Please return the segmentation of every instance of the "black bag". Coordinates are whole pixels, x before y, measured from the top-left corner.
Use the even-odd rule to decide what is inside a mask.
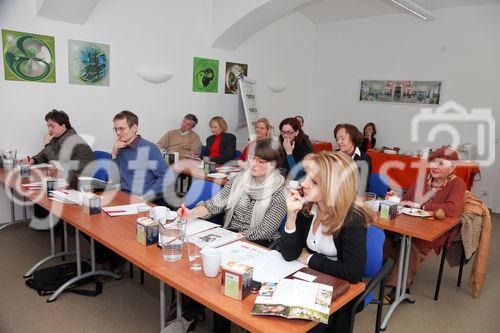
[[[44,296],[52,294],[62,285],[77,275],[77,266],[76,262],[69,262],[37,270],[33,273],[32,277],[25,281],[26,285],[31,288],[36,290],[40,296]],[[65,289],[65,292],[71,292],[86,296],[96,296],[102,293],[102,289],[103,287],[102,282],[96,282],[94,276],[79,281],[69,288]],[[95,290],[75,290],[74,288],[89,283],[95,283]],[[82,273],[90,272],[91,268],[87,262],[82,262],[81,269],[82,267]]]

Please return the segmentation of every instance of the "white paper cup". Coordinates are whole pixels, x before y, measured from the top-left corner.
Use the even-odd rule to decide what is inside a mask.
[[[201,250],[202,258],[202,265],[204,274],[208,277],[212,278],[217,276],[220,270],[221,262],[221,253],[219,250],[206,246]]]

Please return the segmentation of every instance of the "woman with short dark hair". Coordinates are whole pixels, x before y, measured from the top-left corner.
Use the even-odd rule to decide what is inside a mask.
[[[286,153],[286,156],[283,163],[283,167],[287,176],[291,171],[290,178],[293,179],[297,179],[303,176],[304,172],[302,167],[294,167],[297,165],[303,160],[306,155],[312,152],[312,147],[309,140],[307,140],[299,121],[295,118],[286,118],[279,124],[280,134],[280,140]]]
[[[374,148],[376,144],[376,140],[375,136],[377,132],[375,124],[372,122],[368,122],[365,126],[363,130],[363,136],[364,134],[363,140],[360,146],[360,150],[365,153],[369,151]]]

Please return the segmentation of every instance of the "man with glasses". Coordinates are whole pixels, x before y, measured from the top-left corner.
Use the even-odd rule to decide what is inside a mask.
[[[156,145],[137,134],[138,128],[138,117],[133,113],[129,111],[122,111],[115,115],[113,119],[115,133],[117,137],[112,149],[112,159],[117,163],[120,175],[121,190],[136,195],[140,196],[144,199],[160,205],[165,204],[163,194],[168,184],[166,176],[168,168],[166,163],[160,151]]]
[[[200,152],[202,143],[198,134],[192,130],[197,125],[198,121],[197,117],[192,114],[186,114],[182,121],[179,129],[175,129],[168,132],[157,142],[158,148],[167,150],[169,152],[179,152],[180,157],[191,156],[198,156]]]

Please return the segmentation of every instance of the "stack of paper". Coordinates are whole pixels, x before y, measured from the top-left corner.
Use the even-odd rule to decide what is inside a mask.
[[[246,242],[241,241],[238,241],[225,245],[219,248],[221,252],[221,264],[224,265],[230,261],[239,262],[248,261],[268,252],[270,251],[265,248]]]
[[[189,220],[186,230],[186,236],[190,236],[204,231],[218,227],[220,227],[220,225],[205,220],[199,219],[192,219],[194,220]]]
[[[81,192],[74,190],[69,189],[67,190],[58,190],[52,191],[51,190],[50,195],[57,201],[79,205],[82,205],[83,201]]]
[[[33,183],[22,184],[22,188],[23,187],[30,190],[40,190],[44,187],[43,186],[41,181],[37,182],[31,182]],[[58,188],[68,186],[68,184],[66,180],[61,178],[56,180],[56,184],[55,187]]]
[[[272,250],[274,251],[269,251],[259,256],[247,260],[243,260],[242,263],[249,265],[254,267],[253,280],[261,282],[276,282],[307,266],[297,261],[286,261],[279,252]]]
[[[198,246],[202,247],[206,246],[217,247],[236,241],[244,237],[242,234],[233,232],[226,229],[220,228],[214,228],[197,234],[193,236],[192,242],[197,244]]]
[[[139,206],[146,205],[146,203],[138,203],[136,204],[123,205],[117,206],[113,206],[103,207],[102,210],[112,217],[137,214],[138,212],[137,207]]]

